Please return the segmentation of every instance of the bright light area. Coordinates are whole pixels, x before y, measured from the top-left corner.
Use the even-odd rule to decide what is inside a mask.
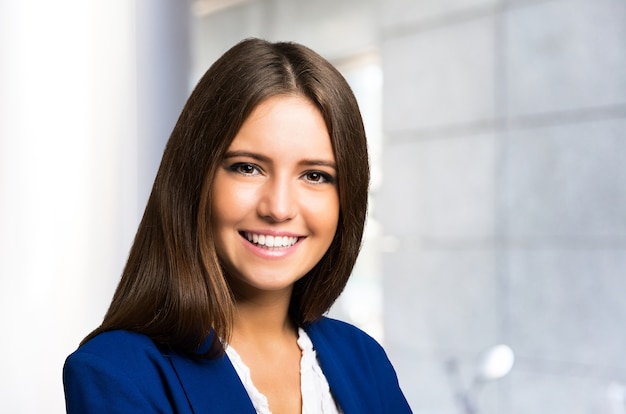
[[[132,172],[135,148],[133,5],[128,1],[32,0],[0,2],[0,203],[0,327],[2,334],[0,350],[4,358],[0,378],[0,413],[65,413],[60,371],[65,357],[76,348],[80,339],[100,322],[118,278],[131,236],[123,229],[136,227],[135,177]]]
[[[368,139],[368,147],[370,159],[371,177],[369,208],[362,249],[349,282],[341,296],[330,312],[330,316],[353,323],[381,342],[384,340],[383,317],[383,296],[381,260],[381,243],[382,231],[375,217],[376,190],[380,187],[382,180],[381,167],[382,145],[382,71],[376,52],[366,54],[337,66],[349,83],[359,103]]]

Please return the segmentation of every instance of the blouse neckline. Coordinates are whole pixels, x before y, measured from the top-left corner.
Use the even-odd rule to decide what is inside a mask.
[[[302,414],[337,414],[341,413],[331,393],[329,385],[319,363],[312,341],[304,329],[298,327],[298,336],[297,343],[302,352],[300,363],[300,378],[302,401]],[[249,367],[244,362],[240,356],[232,346],[226,344],[226,352],[246,391],[255,409],[258,414],[271,414],[268,401],[265,395],[260,392],[253,383]]]

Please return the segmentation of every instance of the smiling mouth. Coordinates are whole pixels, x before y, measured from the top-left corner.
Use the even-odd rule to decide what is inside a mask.
[[[259,234],[248,232],[239,232],[244,237],[251,243],[260,247],[271,248],[288,248],[296,244],[301,238],[293,236],[278,236]]]

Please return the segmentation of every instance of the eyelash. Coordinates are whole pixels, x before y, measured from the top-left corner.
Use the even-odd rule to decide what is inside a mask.
[[[325,184],[323,183],[333,184],[334,182],[334,177],[327,173],[320,171],[308,171],[303,174],[303,177],[305,177],[313,175],[317,175],[322,181],[311,180],[310,177],[306,180],[315,184]]]
[[[307,171],[301,176],[307,180],[307,181],[316,185],[325,183],[332,184],[335,182],[335,178],[330,174],[322,171],[316,170],[311,171]],[[239,162],[233,164],[228,167],[228,170],[245,176],[251,176],[262,171],[260,167],[254,164],[245,162]],[[241,170],[245,168],[249,170],[248,172]],[[317,176],[317,179],[310,177],[313,175]]]
[[[238,162],[240,163],[235,163],[228,167],[229,170],[246,176],[255,175],[255,172],[261,172],[261,171],[260,167],[254,164],[250,163],[242,162]],[[249,172],[251,171],[245,172],[241,169],[245,167],[245,168],[249,168],[251,169],[256,171],[254,172]]]

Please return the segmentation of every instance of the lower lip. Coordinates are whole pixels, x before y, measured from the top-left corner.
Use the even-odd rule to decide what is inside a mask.
[[[293,245],[288,247],[267,247],[258,245],[251,242],[245,237],[241,236],[242,239],[246,248],[256,255],[263,258],[269,258],[274,259],[279,258],[283,258],[293,253],[297,248],[300,244],[303,238],[299,238],[297,242]]]

